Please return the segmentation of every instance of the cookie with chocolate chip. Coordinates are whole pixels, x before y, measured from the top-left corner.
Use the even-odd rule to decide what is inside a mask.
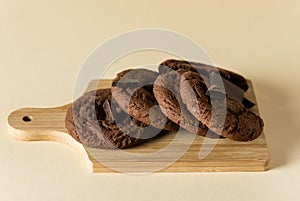
[[[142,122],[147,125],[150,125],[157,128],[164,130],[176,132],[179,128],[179,126],[166,117],[159,106],[157,101],[154,96],[153,91],[153,85],[159,73],[149,70],[145,69],[131,69],[120,72],[113,81],[112,88],[112,92],[113,98],[122,109],[135,119]]]
[[[199,121],[191,114],[183,103],[180,94],[180,82],[181,76],[177,71],[172,71],[167,73],[159,75],[156,80],[154,84],[154,89],[153,89],[155,97],[165,115],[171,120],[175,123],[179,125],[184,129],[192,133],[212,138],[221,138],[223,137],[215,133],[208,129],[208,127],[203,124]]]
[[[68,110],[65,121],[66,127],[71,136],[84,145],[89,147],[106,149],[125,148],[131,147],[140,144],[161,134],[162,132],[158,129],[154,128],[132,118],[117,105],[111,103],[111,89],[99,89],[101,90],[92,91],[85,94],[74,102]]]
[[[229,97],[223,93],[209,93],[209,90],[202,77],[199,73],[188,71],[182,74],[180,81],[180,94],[183,102],[194,117],[214,132],[219,133],[224,137],[239,141],[248,141],[256,139],[262,132],[264,124],[262,119],[257,115],[249,110],[241,103],[236,100]]]

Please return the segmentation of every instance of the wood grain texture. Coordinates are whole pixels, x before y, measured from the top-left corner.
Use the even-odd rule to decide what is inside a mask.
[[[132,155],[137,154],[141,155],[146,154],[151,155],[159,150],[163,150],[169,145],[173,143],[173,149],[167,150],[159,158],[155,157],[139,157],[119,158],[115,156],[121,152],[114,150],[104,150],[87,148],[72,138],[67,132],[64,122],[66,112],[70,104],[54,108],[25,108],[17,110],[11,113],[8,118],[9,132],[12,137],[18,140],[31,141],[55,141],[67,144],[76,149],[83,157],[89,169],[94,172],[117,172],[121,170],[118,167],[126,166],[127,170],[132,167],[132,171],[145,169],[146,172],[152,168],[166,166],[162,169],[156,169],[160,172],[215,172],[252,171],[264,171],[269,169],[269,154],[264,132],[258,139],[248,142],[239,142],[226,139],[218,140],[211,153],[204,159],[200,160],[199,155],[200,149],[204,142],[205,138],[186,133],[181,134],[169,133],[157,139],[148,142],[139,146],[127,149],[122,151]],[[87,90],[98,88],[108,88],[111,84],[111,80],[91,81]],[[179,159],[173,162],[170,157],[174,152],[178,151],[178,153],[186,148],[190,140],[192,143]],[[246,95],[247,98],[256,103],[254,92],[251,82],[249,81],[250,88]],[[257,105],[251,111],[258,113],[258,109]],[[94,158],[100,159],[98,157],[102,158],[101,163]],[[106,167],[108,164],[110,168]]]

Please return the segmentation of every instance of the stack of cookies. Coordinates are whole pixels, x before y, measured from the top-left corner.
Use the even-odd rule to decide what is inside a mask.
[[[244,77],[236,73],[204,64],[173,59],[162,62],[158,68],[158,72],[142,69],[130,69],[120,72],[113,80],[111,88],[88,92],[74,102],[67,112],[66,119],[66,127],[70,135],[85,146],[104,149],[125,148],[137,145],[149,140],[159,140],[159,136],[169,132],[176,132],[182,128],[190,133],[211,138],[227,138],[238,141],[250,141],[256,139],[262,132],[264,124],[262,119],[256,114],[248,110],[255,105],[245,98],[244,94],[248,89],[248,84]]]

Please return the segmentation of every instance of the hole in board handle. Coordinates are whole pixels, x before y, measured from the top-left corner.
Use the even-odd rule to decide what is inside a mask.
[[[29,116],[25,116],[21,119],[25,122],[31,122],[33,119],[33,117]]]

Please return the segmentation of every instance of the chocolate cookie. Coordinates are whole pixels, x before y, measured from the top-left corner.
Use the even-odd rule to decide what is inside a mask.
[[[221,93],[217,94],[210,94],[207,87],[199,73],[188,71],[182,74],[180,82],[180,93],[183,101],[187,107],[190,112],[201,122],[212,130],[216,132],[220,131],[222,136],[228,138],[239,141],[248,141],[256,139],[261,133],[263,129],[264,124],[262,119],[258,116],[244,107],[244,105],[237,101]],[[214,116],[213,112],[213,108],[216,113]],[[214,101],[214,109],[212,104]],[[222,110],[224,114],[222,117]]]
[[[67,129],[71,136],[72,136],[84,145],[95,148],[111,149],[118,148],[126,148],[134,146],[154,137],[154,134],[159,134],[160,130],[146,125],[130,117],[116,105],[111,106],[111,89],[104,89],[100,90],[92,91],[85,94],[74,102],[67,112],[65,123]]]
[[[176,132],[179,128],[179,126],[166,117],[161,110],[154,96],[153,91],[153,84],[159,74],[156,72],[144,69],[131,69],[120,72],[113,81],[112,88],[112,92],[113,98],[123,110],[127,112],[129,115],[145,124],[164,130]]]
[[[154,84],[154,89],[153,89],[155,97],[165,115],[171,120],[175,123],[179,125],[186,130],[192,133],[197,134],[203,136],[214,138],[220,138],[221,136],[217,134],[210,131],[205,125],[200,122],[188,111],[186,107],[183,103],[181,99],[180,92],[180,81],[181,77],[179,73],[174,71],[168,73],[159,75],[156,80]]]
[[[74,123],[73,117],[72,106],[73,108],[72,104],[71,104],[67,111],[65,119],[65,127],[66,127],[68,132],[76,141],[81,142],[76,132],[76,129]]]
[[[164,74],[165,73],[169,72],[170,70],[174,70],[179,72],[182,73],[187,71],[191,71],[200,73],[202,77],[209,79],[211,74],[214,70],[219,72],[221,77],[227,80],[240,88],[246,92],[247,91],[249,87],[247,83],[247,80],[242,76],[236,73],[223,69],[224,68],[215,67],[208,65],[200,63],[192,62],[181,60],[170,59],[163,62],[159,65],[159,72]]]

